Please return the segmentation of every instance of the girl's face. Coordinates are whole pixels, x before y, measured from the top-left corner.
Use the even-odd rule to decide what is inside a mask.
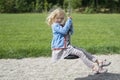
[[[64,14],[60,13],[62,14],[57,14],[56,19],[55,17],[55,22],[58,23],[62,24],[61,23],[63,22],[64,18]]]

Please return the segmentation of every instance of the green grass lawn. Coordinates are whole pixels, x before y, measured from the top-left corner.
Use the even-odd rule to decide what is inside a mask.
[[[51,54],[51,41],[52,37],[51,28],[45,23],[46,17],[48,15],[44,14],[0,14],[0,58],[16,58],[33,57],[46,56],[50,56]],[[72,44],[75,46],[77,46],[85,49],[93,54],[109,54],[120,53],[120,14],[72,14],[74,29],[74,34],[72,37]]]

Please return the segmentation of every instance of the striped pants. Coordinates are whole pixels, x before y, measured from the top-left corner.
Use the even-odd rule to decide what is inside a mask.
[[[70,54],[78,56],[89,68],[93,68],[94,64],[93,64],[97,59],[92,55],[86,51],[80,48],[71,46],[70,44],[67,49],[59,50],[53,50],[52,53],[52,62],[54,62],[60,59],[63,59]]]

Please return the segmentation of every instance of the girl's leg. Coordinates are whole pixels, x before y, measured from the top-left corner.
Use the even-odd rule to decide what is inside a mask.
[[[89,53],[83,49],[82,48],[74,47],[75,48],[83,52],[84,52],[84,53],[92,62],[97,63],[97,65],[101,66],[100,67],[108,66],[112,63],[106,60],[99,60]]]
[[[90,54],[88,54],[87,55],[84,52],[71,46],[71,47],[68,48],[66,52],[74,55],[77,55],[78,57],[81,58],[82,61],[90,68],[94,71],[94,73],[98,74],[97,73],[104,73],[108,71],[107,70],[100,67],[98,65],[96,65],[89,59],[90,57],[91,59],[95,57],[92,57]],[[89,55],[89,58],[88,58]],[[92,58],[91,58],[92,57]]]
[[[76,55],[86,64],[89,68],[93,68],[94,67],[94,63],[87,57],[89,56],[85,56],[87,55],[82,51],[71,46],[67,49],[67,51],[66,52],[71,54]],[[91,57],[91,56],[90,55],[90,57]]]
[[[85,50],[81,48],[75,47],[74,48],[83,52],[86,56],[87,58],[88,56],[88,60],[89,58],[92,62],[96,62],[97,61],[97,57],[96,59],[91,53],[89,53]]]

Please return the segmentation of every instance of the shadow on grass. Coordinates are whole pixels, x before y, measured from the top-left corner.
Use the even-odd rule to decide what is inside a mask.
[[[102,74],[92,75],[86,76],[88,77],[79,78],[75,78],[75,80],[120,80],[120,74],[112,73],[106,73]]]

